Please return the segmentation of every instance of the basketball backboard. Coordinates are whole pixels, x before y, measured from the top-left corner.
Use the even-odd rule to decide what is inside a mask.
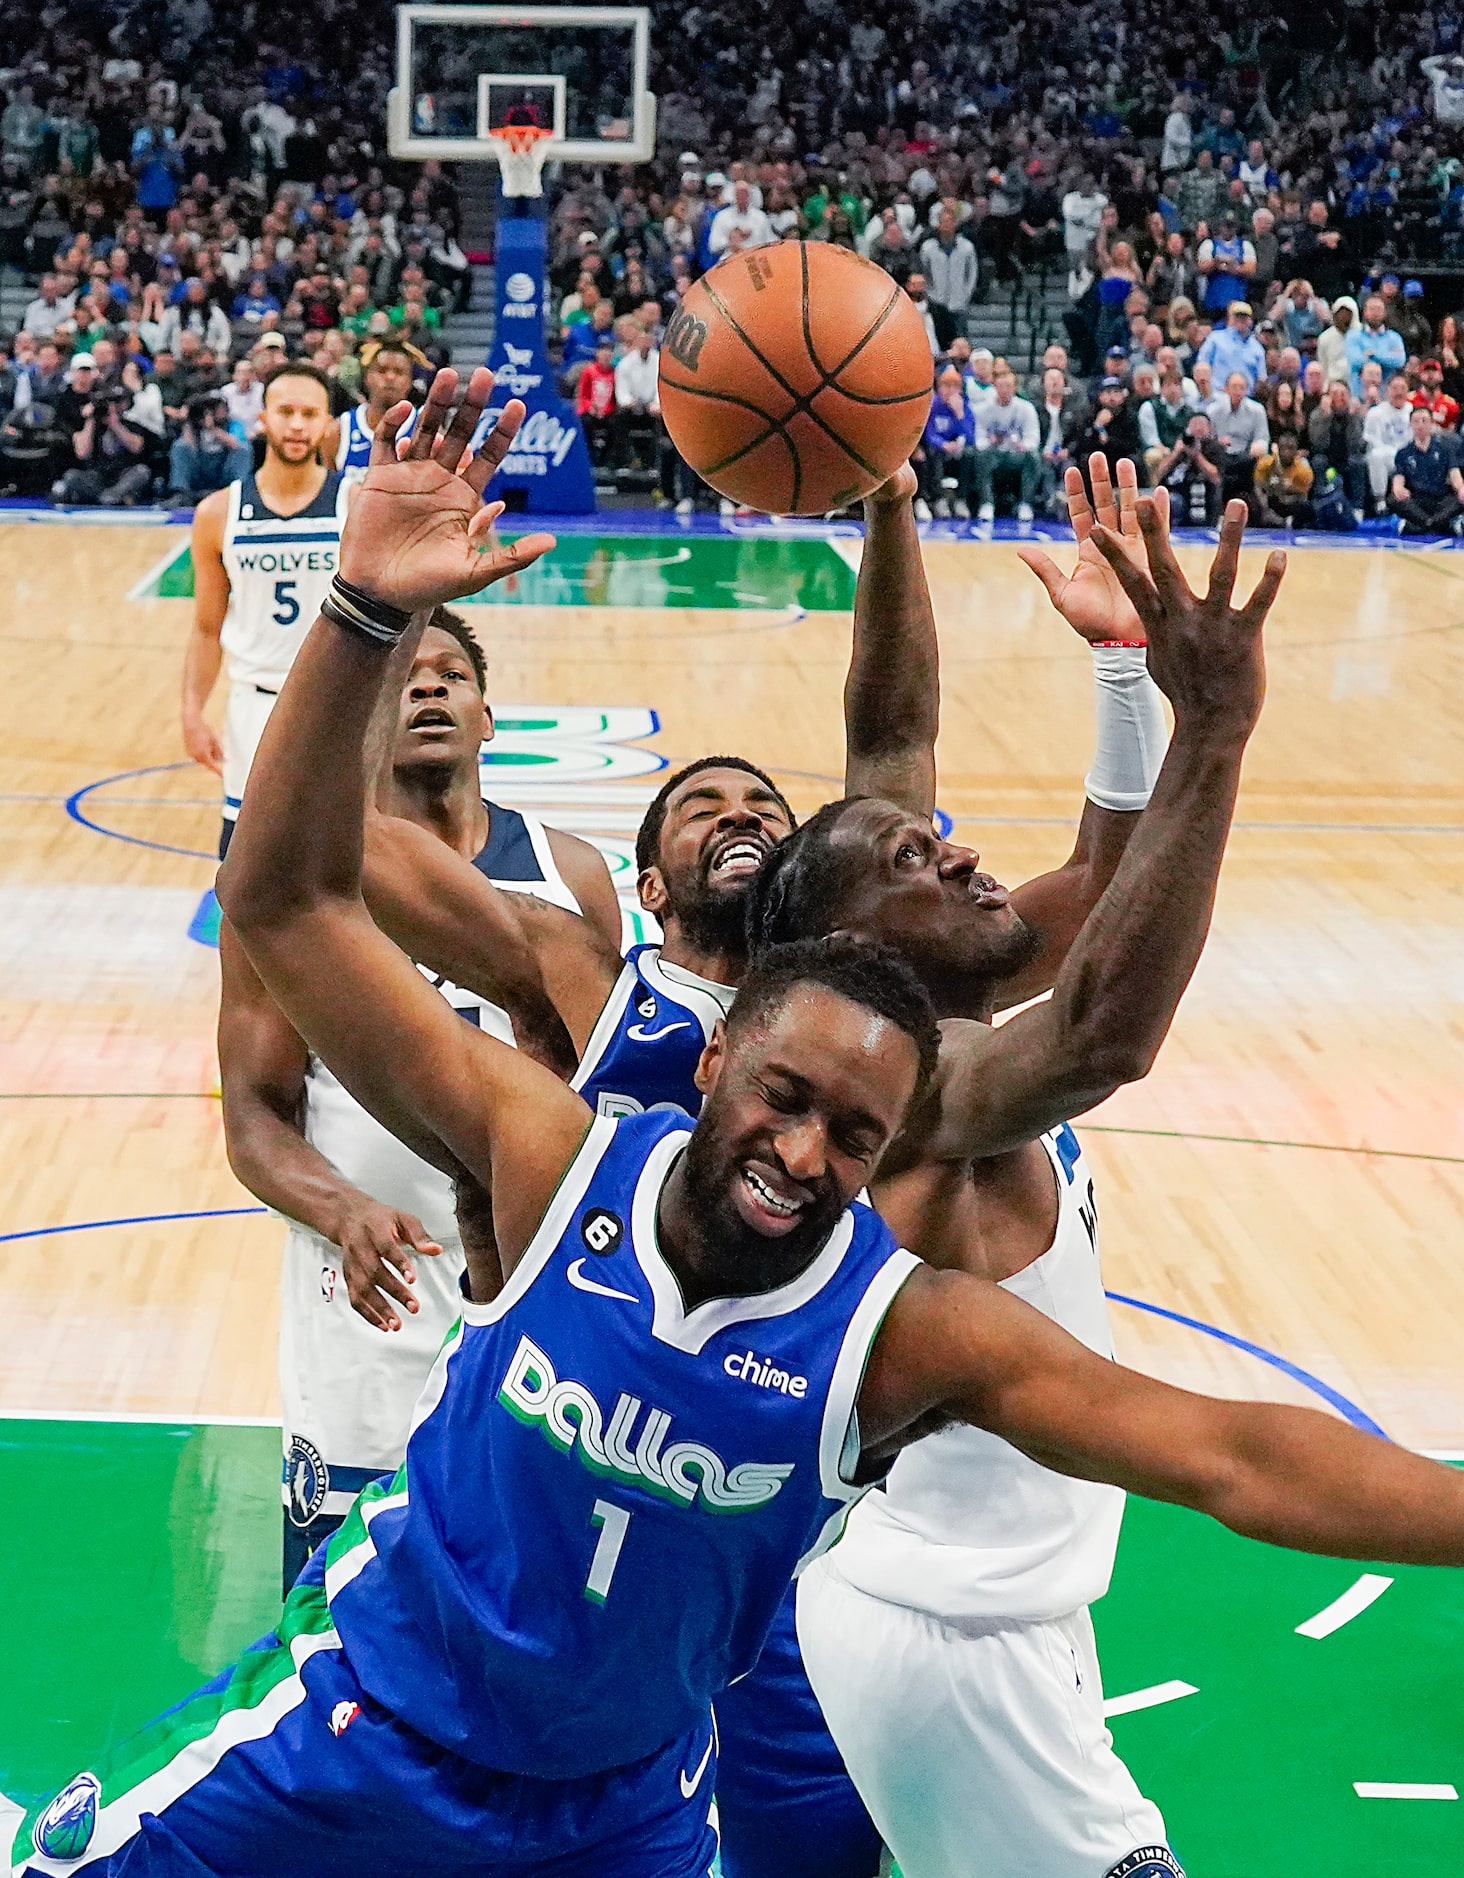
[[[497,160],[491,132],[504,123],[535,123],[551,131],[548,157],[571,162],[614,163],[646,161],[655,153],[655,101],[646,88],[650,16],[647,8],[409,4],[398,7],[397,73],[388,108],[390,149],[395,157]]]

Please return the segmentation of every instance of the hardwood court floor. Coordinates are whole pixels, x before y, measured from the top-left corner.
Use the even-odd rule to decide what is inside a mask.
[[[1154,1075],[1091,1117],[1085,1137],[1100,1170],[1106,1270],[1113,1289],[1251,1340],[1332,1384],[1399,1438],[1430,1448],[1464,1448],[1464,1050],[1464,739],[1464,556],[1311,549],[1297,553],[1270,630],[1270,699],[1251,753],[1210,946]],[[175,529],[0,525],[0,870],[0,1232],[249,1206],[222,1155],[212,1049],[216,959],[187,932],[211,876],[214,782],[181,762],[174,710],[187,601],[125,596],[180,584],[146,575],[185,545]],[[739,750],[777,771],[802,809],[826,797],[838,776],[852,543],[781,542],[566,543],[560,567],[512,604],[478,607],[500,702],[651,709],[660,729],[631,746],[676,761],[719,747]],[[1,1242],[0,1408],[270,1415],[278,1225],[237,1214]],[[1001,878],[1020,879],[1065,853],[1092,744],[1088,661],[1008,545],[941,541],[927,547],[944,649],[940,801]],[[489,785],[622,846],[653,783],[620,753],[596,765],[535,752],[519,738]],[[1274,1368],[1192,1329],[1117,1306],[1118,1337],[1127,1360],[1203,1387],[1314,1399]]]
[[[0,1486],[13,1514],[0,1548],[20,1637],[0,1668],[0,1788],[31,1800],[92,1750],[180,1694],[272,1619],[277,1521],[273,1498],[278,1223],[260,1216],[226,1169],[214,1088],[215,955],[207,942],[217,785],[184,763],[174,723],[188,579],[180,530],[0,523],[0,1337]],[[1327,1401],[1417,1446],[1464,1451],[1464,738],[1464,556],[1310,548],[1296,554],[1269,632],[1271,696],[1252,750],[1211,943],[1154,1074],[1082,1124],[1099,1181],[1106,1266],[1121,1354],[1140,1368],[1223,1393]],[[1354,1780],[1464,1786],[1464,1735],[1445,1638],[1458,1634],[1456,1575],[1410,1573],[1334,1641],[1297,1638],[1294,1626],[1354,1584],[1359,1568],[1283,1559],[1162,1509],[1132,1508],[1114,1592],[1098,1612],[1110,1693],[1144,1692],[1146,1705],[1115,1723],[1121,1747],[1165,1808],[1192,1878],[1457,1870],[1464,1861],[1462,1809],[1363,1801]],[[602,841],[619,875],[657,764],[730,748],[765,764],[805,810],[835,791],[841,766],[840,710],[856,544],[815,538],[692,540],[578,538],[512,602],[474,609],[489,650],[501,728],[486,786]],[[1092,741],[1089,663],[1008,545],[940,540],[927,545],[945,662],[940,802],[998,876],[1015,881],[1060,861],[1070,840]],[[85,1543],[58,1548],[57,1506],[86,1509]]]

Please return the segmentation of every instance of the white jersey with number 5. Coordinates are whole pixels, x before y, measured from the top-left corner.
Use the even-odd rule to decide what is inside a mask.
[[[278,691],[315,619],[338,566],[340,536],[346,513],[348,485],[338,471],[328,471],[316,497],[304,510],[283,518],[264,503],[252,474],[230,486],[221,557],[229,580],[230,596],[221,636],[230,682]]]

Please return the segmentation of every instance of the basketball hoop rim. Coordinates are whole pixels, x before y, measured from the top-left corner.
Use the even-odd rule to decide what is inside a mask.
[[[555,134],[549,127],[530,125],[506,125],[489,130],[487,135],[490,140],[503,143],[513,154],[521,156],[527,154],[537,142],[549,140]]]

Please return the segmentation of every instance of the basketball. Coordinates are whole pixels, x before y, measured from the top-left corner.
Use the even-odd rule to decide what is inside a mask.
[[[787,241],[725,258],[690,289],[669,322],[660,356],[660,402],[668,433],[688,465],[718,492],[740,504],[773,514],[819,515],[856,501],[884,482],[912,454],[929,414],[933,360],[923,323],[912,301],[884,270],[839,246]]]

